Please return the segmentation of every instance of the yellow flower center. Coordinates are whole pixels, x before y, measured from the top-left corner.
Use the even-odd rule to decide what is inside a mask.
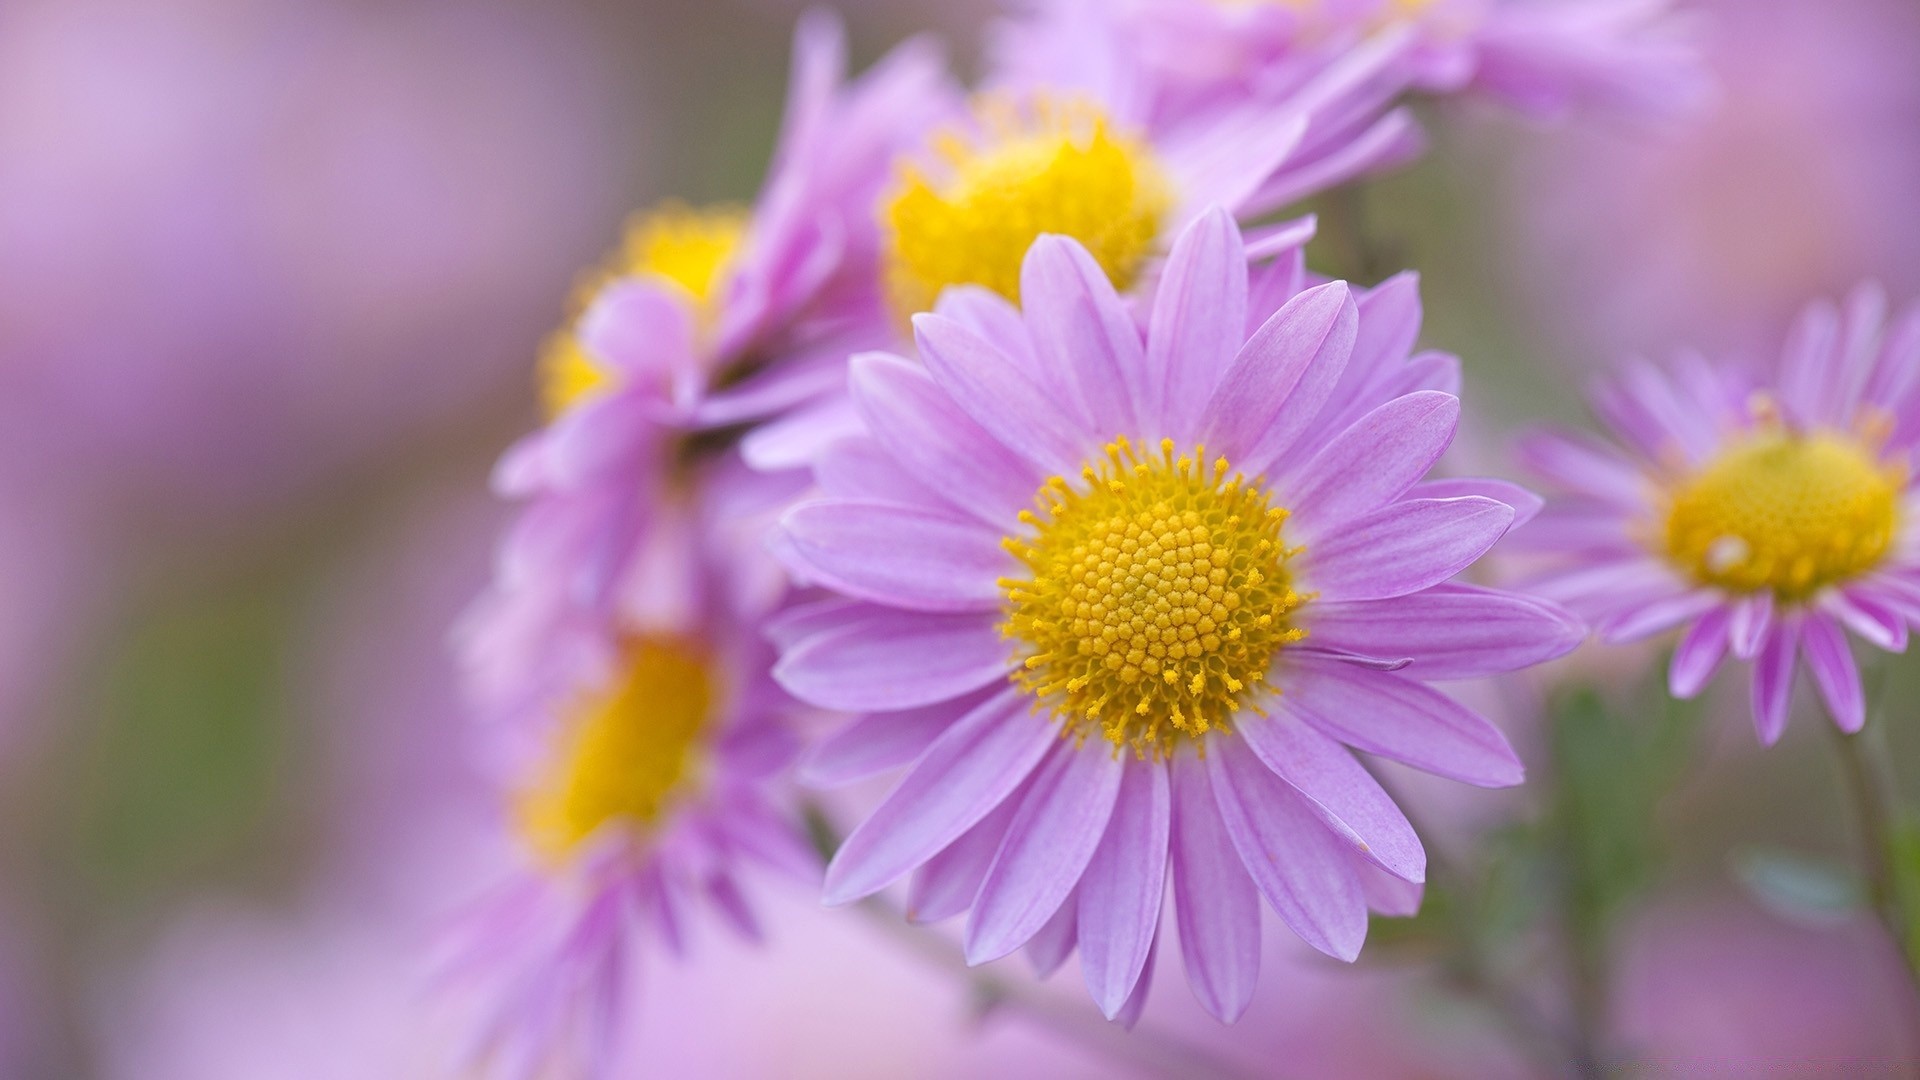
[[[1159,757],[1171,751],[1177,739],[1224,729],[1262,683],[1280,648],[1305,636],[1288,618],[1306,599],[1291,588],[1282,528],[1288,513],[1219,458],[1207,469],[1203,449],[1176,459],[1172,440],[1162,441],[1159,455],[1142,454],[1123,436],[1107,447],[1104,461],[1083,469],[1084,488],[1053,477],[1035,496],[1042,513],[1022,512],[1032,538],[1009,537],[1002,543],[1031,571],[1029,578],[1001,580],[1008,608],[1002,632],[1022,642],[1026,658],[1014,678],[1078,734],[1097,725],[1108,741]]]
[[[881,211],[888,238],[887,281],[895,304],[904,313],[928,310],[943,289],[960,284],[979,285],[1018,302],[1021,263],[1034,240],[1044,233],[1062,234],[1082,242],[1120,290],[1129,287],[1155,245],[1171,202],[1170,189],[1148,146],[1116,129],[1095,106],[1038,99],[1022,110],[995,98],[977,109],[982,135],[977,140],[951,135],[936,141],[940,167],[930,172],[914,164],[903,164],[896,190]]]
[[[1858,439],[1837,433],[1803,435],[1766,429],[1750,439],[1734,445],[1674,489],[1665,524],[1664,541],[1670,559],[1700,582],[1738,592],[1772,591],[1779,600],[1803,600],[1823,588],[1865,572],[1877,564],[1893,541],[1898,519],[1898,496],[1905,479],[1900,467],[1881,464],[1874,453]]]
[[[608,282],[623,277],[651,277],[679,288],[704,322],[708,316],[744,237],[749,218],[744,210],[728,207],[697,209],[670,202],[630,222],[619,254],[601,268],[589,274],[576,293],[575,309],[581,311]],[[581,347],[571,329],[555,334],[544,347],[538,368],[542,399],[549,418],[611,385],[611,372]]]
[[[561,857],[608,823],[617,823],[640,833],[656,822],[686,789],[697,762],[700,739],[712,714],[716,695],[709,659],[703,649],[682,639],[649,637],[634,642],[623,679],[607,693],[581,708],[546,776],[522,797],[522,826],[531,845],[542,853]]]

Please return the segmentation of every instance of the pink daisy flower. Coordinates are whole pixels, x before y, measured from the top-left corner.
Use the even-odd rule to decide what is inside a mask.
[[[1359,296],[1338,281],[1303,290],[1297,256],[1250,275],[1240,230],[1217,208],[1181,235],[1152,297],[1144,331],[1088,250],[1070,239],[1042,237],[1023,264],[1021,310],[983,289],[955,289],[913,323],[923,364],[876,353],[854,359],[851,390],[866,432],[827,451],[816,469],[824,498],[791,509],[775,542],[798,577],[840,594],[780,619],[780,683],[813,704],[865,714],[813,751],[810,774],[841,781],[908,764],[904,778],[840,848],[827,873],[827,901],[848,903],[911,873],[910,916],[933,921],[968,911],[965,952],[977,964],[1022,948],[1046,971],[1078,947],[1090,992],[1106,1014],[1132,1022],[1144,1002],[1165,889],[1171,885],[1190,985],[1213,1015],[1229,1021],[1245,1010],[1258,974],[1261,896],[1310,945],[1349,961],[1361,949],[1369,906],[1406,914],[1417,905],[1426,857],[1408,822],[1349,747],[1481,786],[1517,784],[1523,768],[1496,727],[1427,684],[1519,669],[1570,650],[1579,631],[1552,605],[1455,582],[1534,500],[1498,481],[1422,479],[1455,434],[1457,362],[1439,354],[1408,355],[1420,321],[1414,282],[1405,276]]]
[[[486,757],[499,779],[521,857],[505,881],[473,908],[450,935],[446,980],[475,1004],[473,1058],[510,1075],[588,1075],[616,1058],[616,1040],[629,1013],[633,968],[650,942],[681,953],[690,920],[702,909],[751,939],[760,934],[741,881],[755,867],[775,869],[817,883],[819,859],[794,825],[774,780],[791,762],[798,743],[791,725],[801,708],[770,679],[772,653],[759,632],[767,595],[753,572],[773,510],[789,505],[794,484],[753,472],[733,457],[694,472],[689,495],[667,496],[653,506],[652,574],[626,587],[653,595],[652,618],[611,622],[589,641],[575,641],[587,656],[571,692],[545,700],[543,712],[487,731]]]
[[[770,178],[752,212],[670,206],[636,220],[619,255],[587,286],[583,312],[552,339],[542,365],[548,423],[506,452],[493,477],[497,492],[528,503],[502,543],[494,584],[462,629],[475,698],[489,716],[535,711],[580,681],[583,656],[609,621],[679,617],[647,606],[674,602],[674,591],[624,590],[622,583],[658,577],[647,565],[656,550],[673,547],[652,509],[683,481],[677,468],[693,446],[720,445],[711,434],[780,416],[822,396],[842,397],[848,351],[891,343],[899,336],[879,289],[879,229],[870,212],[893,155],[956,98],[934,51],[923,41],[902,46],[852,85],[842,85],[845,44],[837,21],[808,16],[798,29],[787,113]],[[777,570],[765,583],[779,589]]]
[[[1023,257],[1040,234],[1064,235],[1082,244],[1123,292],[1152,279],[1172,240],[1206,208],[1218,204],[1250,222],[1367,171],[1407,159],[1415,150],[1412,119],[1388,106],[1402,87],[1392,74],[1398,47],[1392,43],[1370,44],[1329,57],[1291,82],[1178,116],[1158,107],[1139,58],[1106,20],[1087,19],[1056,35],[1020,23],[1003,29],[984,90],[974,102],[897,159],[891,183],[877,205],[883,228],[883,272],[900,317],[929,310],[942,291],[956,285],[980,286],[1017,301]],[[1283,225],[1272,246],[1293,234]]]
[[[1563,493],[1550,512],[1525,532],[1524,544],[1556,561],[1534,588],[1590,618],[1602,640],[1627,643],[1685,626],[1670,668],[1671,692],[1683,699],[1700,693],[1728,655],[1752,663],[1752,711],[1760,739],[1771,745],[1785,729],[1797,664],[1803,661],[1836,725],[1850,733],[1863,725],[1867,705],[1846,630],[1885,651],[1904,651],[1910,622],[1920,617],[1920,560],[1910,459],[1920,434],[1914,391],[1920,372],[1920,305],[1886,326],[1886,299],[1878,287],[1862,286],[1841,309],[1827,302],[1808,307],[1788,337],[1776,378],[1756,378],[1749,369],[1686,356],[1668,373],[1642,364],[1598,388],[1593,404],[1615,437],[1611,444],[1566,433],[1538,433],[1521,445],[1524,464]]]

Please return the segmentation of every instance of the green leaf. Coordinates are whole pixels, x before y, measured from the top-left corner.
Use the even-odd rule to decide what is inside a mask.
[[[1868,904],[1867,888],[1851,870],[1835,862],[1773,848],[1757,847],[1736,851],[1731,858],[1734,876],[1763,906],[1790,921],[1833,924],[1844,920]]]

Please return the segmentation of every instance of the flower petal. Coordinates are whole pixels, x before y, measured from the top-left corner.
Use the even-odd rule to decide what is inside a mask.
[[[1305,942],[1328,955],[1351,962],[1358,955],[1367,930],[1367,908],[1356,871],[1328,829],[1310,812],[1296,794],[1236,740],[1220,738],[1209,743],[1206,763],[1220,817],[1248,873],[1267,902]]]
[[[1261,955],[1261,926],[1257,890],[1235,853],[1216,804],[1205,763],[1194,753],[1176,753],[1170,762],[1173,797],[1171,859],[1176,918],[1188,981],[1198,1002],[1222,1023],[1232,1023],[1244,1013],[1257,986]]]
[[[1685,700],[1694,697],[1707,685],[1722,662],[1728,647],[1731,609],[1724,604],[1705,613],[1688,631],[1675,650],[1669,669],[1669,688],[1674,697]]]
[[[1812,615],[1801,621],[1801,638],[1802,654],[1834,722],[1843,732],[1851,733],[1860,730],[1865,721],[1865,699],[1859,671],[1844,633],[1838,625],[1827,617]]]
[[[1329,385],[1346,363],[1356,334],[1357,311],[1346,283],[1333,282],[1307,290],[1291,299],[1254,334],[1229,364],[1206,407],[1200,425],[1200,442],[1212,451],[1225,455],[1234,466],[1255,475],[1266,463],[1247,460],[1284,411],[1292,413],[1290,399],[1310,374],[1315,388],[1324,379]],[[1317,410],[1318,402],[1302,402]]]
[[[963,947],[970,965],[1003,957],[1025,943],[1055,914],[1079,880],[1098,845],[1113,810],[1122,775],[1122,765],[1101,746],[1077,747],[1070,741],[1061,741],[1047,766],[1037,774],[980,889],[967,924]]]
[[[1041,235],[1029,248],[1021,269],[1021,295],[1026,324],[1040,363],[1068,373],[1097,429],[1117,433],[1141,431],[1140,408],[1159,399],[1159,386],[1148,386],[1143,348],[1136,322],[1116,292],[1109,276],[1078,241],[1059,235]]]
[[[1395,501],[1422,478],[1452,442],[1459,418],[1459,400],[1450,395],[1427,390],[1397,398],[1375,408],[1327,443],[1298,473],[1302,480],[1286,494],[1286,505],[1293,516],[1288,520],[1301,539],[1310,544],[1337,531],[1343,524]]]
[[[1400,597],[1445,582],[1475,562],[1502,537],[1513,519],[1513,508],[1490,499],[1469,497],[1453,499],[1405,500],[1348,523],[1335,534],[1308,548],[1298,560],[1304,585],[1326,601],[1357,601]]]
[[[943,498],[991,526],[1001,526],[1029,504],[1044,477],[1028,463],[1015,456],[977,424],[918,365],[884,354],[868,353],[852,358],[848,382],[858,411],[877,442],[904,471]]]
[[[1283,689],[1277,705],[1304,718],[1346,745],[1438,775],[1483,787],[1510,787],[1523,781],[1524,767],[1503,734],[1488,720],[1428,686],[1396,674],[1366,671],[1339,664],[1302,661],[1286,666],[1275,681]]]
[[[1017,811],[1021,800],[1017,794],[1006,799],[965,833],[915,871],[909,886],[906,914],[910,921],[925,923],[942,921],[964,912],[971,906]]]
[[[1367,861],[1408,882],[1424,882],[1426,862],[1425,850],[1405,815],[1349,750],[1304,722],[1278,712],[1270,717],[1243,717],[1236,728],[1256,756],[1299,794],[1320,820]]]
[[[849,613],[839,627],[811,636],[785,652],[773,668],[774,678],[793,695],[819,707],[849,711],[898,710],[934,704],[1006,677],[1011,669],[1010,650],[993,617],[986,613],[940,614],[871,607]]]
[[[889,503],[846,500],[823,500],[796,506],[782,518],[780,526],[788,555],[800,562],[801,576],[847,595],[890,606],[930,612],[994,610],[1003,602],[997,581],[1012,561],[1000,546],[999,537],[973,522]]]
[[[1145,359],[1149,383],[1160,396],[1160,420],[1166,430],[1182,447],[1196,438],[1198,422],[1215,386],[1244,341],[1248,288],[1247,262],[1239,229],[1227,212],[1214,206],[1187,227],[1176,241],[1156,291],[1148,331]]]
[[[1047,922],[1025,945],[1024,952],[1036,976],[1043,979],[1051,976],[1073,952],[1078,940],[1078,907],[1075,889]]]
[[[959,719],[935,742],[872,814],[851,834],[834,857],[826,875],[824,901],[830,905],[843,904],[877,892],[951,844],[1017,788],[1050,747],[1058,742],[1059,725],[1030,711],[1030,696],[1010,687]]]
[[[1523,596],[1465,585],[1449,583],[1390,600],[1350,602],[1315,602],[1302,609],[1302,624],[1309,630],[1309,643],[1315,647],[1364,655],[1410,659],[1409,676],[1426,680],[1475,678],[1518,670],[1564,655],[1578,645],[1585,632],[1578,622],[1559,607]]]
[[[1078,932],[1083,972],[1090,994],[1108,1019],[1113,1019],[1132,993],[1153,944],[1164,899],[1171,815],[1171,791],[1165,764],[1138,760],[1128,755],[1123,760],[1124,771],[1112,818],[1078,888]]]
[[[1784,730],[1790,709],[1799,635],[1797,621],[1789,618],[1775,621],[1754,661],[1751,685],[1752,705],[1757,733],[1764,745],[1770,746],[1777,742]]]
[[[1003,445],[1047,473],[1073,474],[1086,457],[1089,446],[1103,444],[1102,438],[1084,430],[1063,408],[1056,395],[1047,393],[1018,363],[961,324],[936,314],[916,314],[912,323],[921,355],[933,378],[969,416]]]
[[[861,716],[815,744],[802,759],[799,768],[801,778],[813,786],[827,788],[845,786],[904,765],[918,758],[966,710],[958,704],[945,702],[925,708]]]

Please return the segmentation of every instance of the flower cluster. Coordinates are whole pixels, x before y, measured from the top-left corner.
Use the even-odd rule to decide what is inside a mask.
[[[532,1076],[606,1071],[631,1012],[633,971],[657,947],[683,952],[696,919],[757,936],[753,895],[767,869],[803,880],[839,906],[900,889],[906,920],[965,919],[959,946],[973,965],[1023,950],[1044,975],[1077,951],[1089,994],[1107,1018],[1132,1026],[1146,1004],[1168,900],[1188,985],[1219,1021],[1240,1018],[1258,984],[1263,905],[1315,950],[1353,961],[1374,913],[1413,914],[1428,865],[1422,841],[1371,759],[1486,788],[1521,783],[1523,763],[1500,729],[1445,685],[1515,673],[1569,653],[1591,625],[1613,642],[1689,625],[1673,659],[1673,692],[1697,694],[1728,652],[1754,662],[1755,717],[1770,742],[1785,722],[1798,657],[1843,729],[1862,726],[1864,701],[1845,631],[1897,651],[1920,610],[1920,559],[1910,533],[1908,452],[1920,437],[1920,314],[1885,328],[1878,293],[1808,313],[1779,377],[1687,359],[1667,374],[1637,367],[1597,397],[1625,450],[1542,434],[1523,455],[1566,499],[1548,508],[1524,488],[1443,466],[1462,414],[1459,362],[1419,347],[1422,305],[1411,273],[1363,288],[1308,271],[1306,200],[1419,155],[1415,99],[1471,93],[1541,118],[1586,111],[1665,119],[1702,97],[1681,21],[1657,0],[1049,0],[995,24],[981,84],[963,92],[930,42],[908,42],[850,81],[838,24],[813,14],[798,29],[786,117],[761,196],[749,207],[665,206],[636,219],[550,342],[538,370],[546,422],[501,460],[495,487],[524,505],[500,548],[494,583],[460,630],[480,749],[519,859],[450,932],[444,981],[472,1018],[470,1064]],[[1513,592],[1474,568],[1511,532],[1513,554],[1550,563]],[[837,791],[895,777],[877,801]]]

